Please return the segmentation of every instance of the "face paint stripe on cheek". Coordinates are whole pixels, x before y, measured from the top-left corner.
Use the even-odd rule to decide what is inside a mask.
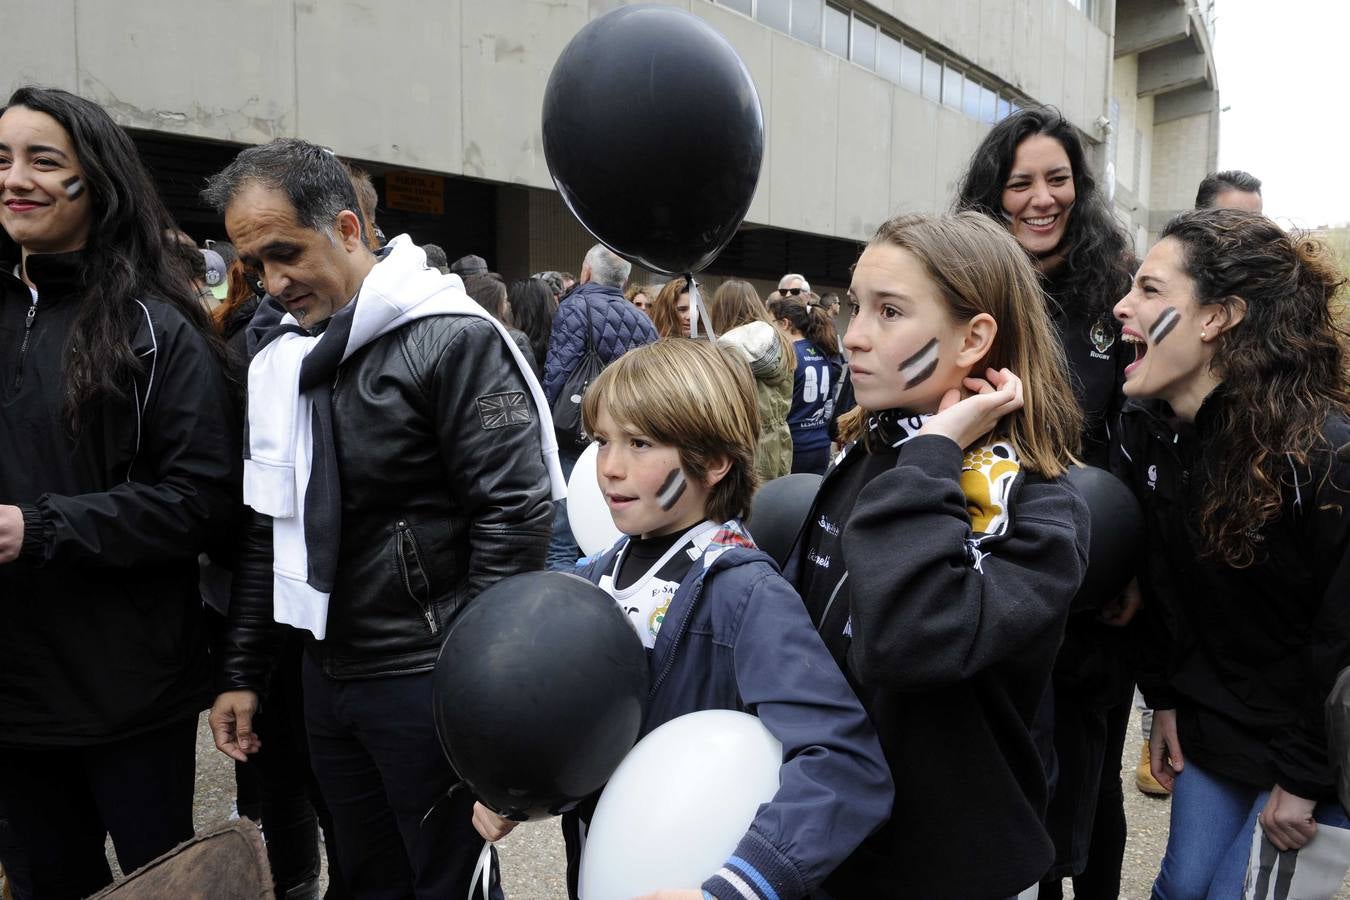
[[[921,350],[902,363],[899,369],[900,373],[905,380],[905,390],[910,389],[921,383],[935,373],[939,356],[939,341],[935,338],[929,341]]]
[[[84,192],[85,188],[81,176],[73,176],[61,182],[68,200],[74,200],[80,197]]]
[[[1174,308],[1169,306],[1165,308],[1158,318],[1150,328],[1148,337],[1150,344],[1159,344],[1179,322],[1181,314]]]
[[[659,490],[657,496],[658,503],[663,511],[669,511],[679,500],[686,488],[687,482],[683,473],[680,469],[672,469],[667,476]]]

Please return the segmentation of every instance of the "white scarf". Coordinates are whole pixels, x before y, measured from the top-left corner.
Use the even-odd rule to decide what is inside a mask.
[[[464,293],[461,278],[426,267],[425,253],[405,234],[391,240],[381,261],[367,274],[345,322],[335,319],[321,335],[309,335],[288,312],[268,334],[249,367],[248,435],[243,485],[245,503],[273,520],[274,620],[311,631],[318,640],[324,639],[339,535],[317,527],[314,534],[306,532],[306,515],[336,523],[341,508],[331,436],[331,376],[320,386],[300,392],[301,369],[314,350],[329,358],[324,362],[333,369],[361,347],[418,318],[436,315],[467,315],[491,321],[512,357],[533,399],[544,459],[555,501],[567,496],[548,403],[531,367],[503,326]],[[311,496],[312,479],[319,490]]]

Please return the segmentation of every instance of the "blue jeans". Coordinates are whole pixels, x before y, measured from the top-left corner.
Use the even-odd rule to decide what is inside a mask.
[[[547,570],[571,572],[575,570],[577,561],[581,556],[581,551],[572,535],[566,509],[566,500],[554,502],[554,523],[546,558]],[[560,450],[559,460],[564,476],[569,479],[579,457],[569,455]]]
[[[1188,759],[1177,777],[1171,801],[1171,818],[1168,844],[1152,893],[1153,900],[1231,900],[1242,897],[1257,818],[1267,801],[1270,791],[1257,789],[1205,771]],[[1342,828],[1350,827],[1350,818],[1338,802],[1320,802],[1314,811],[1314,818],[1319,824]]]

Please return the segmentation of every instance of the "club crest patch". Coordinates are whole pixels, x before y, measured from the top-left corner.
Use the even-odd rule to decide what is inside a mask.
[[[1104,318],[1098,318],[1089,332],[1089,339],[1098,353],[1105,354],[1117,340],[1114,330]]]
[[[524,391],[511,391],[479,396],[476,401],[482,425],[485,430],[492,430],[529,423],[533,420],[529,404]]]

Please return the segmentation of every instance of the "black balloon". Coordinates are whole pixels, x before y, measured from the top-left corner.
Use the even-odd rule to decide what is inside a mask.
[[[437,734],[453,767],[479,800],[507,818],[519,820],[555,815],[603,787],[638,737],[648,690],[647,656],[634,628],[610,596],[584,579],[565,573],[540,572],[504,579],[483,592],[457,617],[442,646],[434,671],[433,704]]]
[[[782,568],[809,513],[822,479],[820,475],[796,472],[764,483],[755,494],[747,527],[757,546],[767,552]]]
[[[1144,531],[1142,512],[1138,502],[1126,485],[1112,474],[1102,469],[1090,467],[1071,467],[1068,477],[1086,501],[1090,516],[1089,557],[1087,571],[1074,606],[1101,606],[1115,599],[1136,573]]]
[[[665,275],[701,272],[729,242],[750,206],[759,177],[764,145],[763,117],[758,96],[748,70],[728,41],[706,23],[686,11],[664,6],[628,6],[611,11],[584,26],[565,47],[550,76],[543,103],[543,147],[549,170],[561,195],[576,217],[595,237],[619,255]]]

